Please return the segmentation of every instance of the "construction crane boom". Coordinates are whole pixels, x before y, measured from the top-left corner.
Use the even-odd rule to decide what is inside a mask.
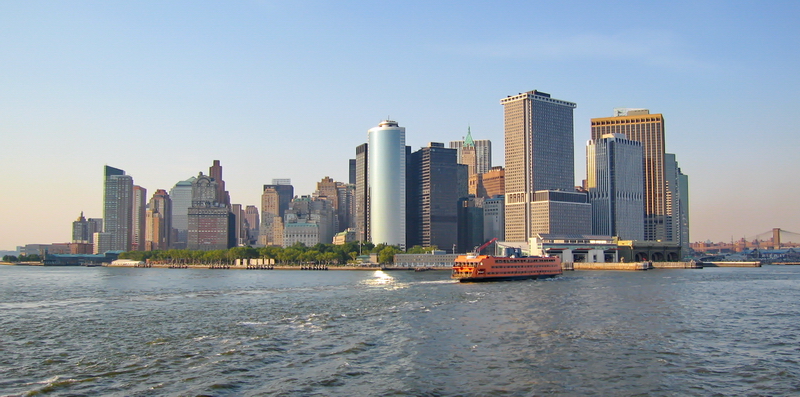
[[[482,245],[477,248],[476,247],[475,253],[479,255],[482,250],[488,246],[498,240],[496,239],[498,238],[492,238],[492,239],[488,241]]]

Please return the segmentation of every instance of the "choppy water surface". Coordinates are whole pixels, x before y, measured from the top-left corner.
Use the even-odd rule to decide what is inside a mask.
[[[782,267],[624,272],[570,272],[556,279],[470,284],[452,283],[447,272],[277,271],[99,268],[0,267],[0,395],[276,395],[299,396],[357,395],[394,396],[576,395],[795,395],[800,393],[800,349],[799,332],[800,268]]]

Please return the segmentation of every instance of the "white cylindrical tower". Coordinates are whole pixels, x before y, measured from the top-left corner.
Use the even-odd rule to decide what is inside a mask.
[[[396,121],[384,120],[378,126],[368,130],[368,179],[370,207],[370,225],[371,241],[375,244],[397,245],[405,248],[406,218],[406,165],[405,128],[399,127]]]

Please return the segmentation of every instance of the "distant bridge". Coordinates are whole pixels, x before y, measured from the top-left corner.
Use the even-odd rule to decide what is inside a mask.
[[[776,248],[780,247],[781,243],[787,242],[800,243],[800,234],[778,228],[772,228],[774,229],[749,237],[745,237],[746,241],[772,241],[774,247]]]

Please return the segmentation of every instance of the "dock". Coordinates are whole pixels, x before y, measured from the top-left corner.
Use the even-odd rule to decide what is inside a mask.
[[[702,262],[703,267],[761,267],[762,265],[760,261],[753,261],[747,262],[741,261],[731,261],[727,262]]]
[[[703,269],[704,263],[692,261],[686,262],[605,262],[562,262],[562,269],[566,271],[575,270],[609,270],[632,271],[644,271],[652,269]]]

